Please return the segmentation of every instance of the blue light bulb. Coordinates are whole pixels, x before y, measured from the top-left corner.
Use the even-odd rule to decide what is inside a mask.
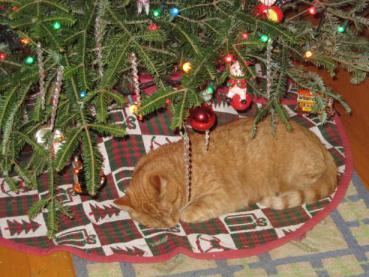
[[[79,92],[80,98],[84,99],[82,98],[85,98],[87,95],[87,91],[86,90],[82,90]]]
[[[170,8],[169,12],[172,17],[174,17],[178,16],[180,12],[178,8],[177,7],[173,7],[171,8]]]

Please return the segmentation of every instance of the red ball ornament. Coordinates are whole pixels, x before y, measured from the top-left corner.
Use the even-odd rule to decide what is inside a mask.
[[[309,14],[314,15],[317,13],[317,10],[315,6],[311,6],[308,10]]]
[[[148,30],[151,31],[155,31],[159,29],[159,26],[157,24],[153,23],[152,23],[148,25]]]
[[[168,107],[171,103],[171,100],[169,98],[167,99],[166,99],[165,103]]]
[[[191,110],[189,119],[188,120],[189,123],[194,130],[202,132],[206,131],[212,128],[216,122],[216,116],[214,112],[210,106],[205,104],[192,110]]]
[[[229,64],[233,62],[234,60],[235,62],[235,59],[233,55],[231,54],[227,54],[224,58],[224,62]]]
[[[254,13],[256,17],[261,17],[265,18],[266,17],[267,9],[268,11],[268,6],[267,6],[263,4],[260,4],[255,7]]]
[[[252,102],[252,97],[250,94],[246,94],[246,101],[242,102],[240,96],[238,95],[233,96],[232,100],[231,101],[231,106],[238,111],[244,111],[249,108]]]
[[[3,60],[1,61],[6,60],[7,56],[7,54],[3,52],[0,52],[0,60]]]

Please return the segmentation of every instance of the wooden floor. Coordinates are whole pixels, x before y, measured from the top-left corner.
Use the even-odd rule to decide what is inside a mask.
[[[335,90],[341,93],[352,108],[353,112],[351,116],[344,113],[340,107],[337,107],[340,113],[352,146],[355,168],[368,188],[369,188],[369,80],[359,86],[354,86],[350,85],[347,73],[341,72],[335,80],[330,79],[323,73],[326,78],[327,83]],[[0,276],[12,277],[35,276],[56,277],[75,276],[71,256],[64,252],[53,254],[49,256],[40,257],[26,254],[9,249],[0,247]]]
[[[341,94],[352,109],[352,114],[350,115],[344,112],[342,108],[338,105],[336,105],[337,109],[341,115],[341,119],[344,125],[345,129],[350,141],[354,159],[354,166],[359,175],[368,189],[369,189],[369,78],[363,84],[356,86],[351,85],[349,82],[349,77],[348,73],[343,71],[338,73],[337,78],[334,80],[328,77],[328,74],[321,72],[321,74],[325,79],[326,83],[336,91]]]

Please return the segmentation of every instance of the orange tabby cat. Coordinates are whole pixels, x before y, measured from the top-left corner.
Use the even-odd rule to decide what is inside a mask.
[[[293,131],[289,133],[282,124],[278,125],[274,136],[268,119],[259,124],[257,136],[253,139],[249,136],[252,125],[252,119],[242,119],[219,127],[212,132],[209,151],[205,150],[203,135],[191,135],[192,153],[192,194],[190,202],[187,201],[184,179],[183,141],[165,145],[141,158],[137,165],[131,182],[124,197],[113,202],[124,210],[128,211],[133,219],[148,227],[171,227],[177,224],[180,220],[191,223],[201,222],[218,216],[244,208],[253,203],[259,202],[265,206],[274,209],[282,209],[296,206],[306,203],[311,203],[332,193],[337,183],[337,167],[332,157],[314,134],[305,128],[292,121]]]

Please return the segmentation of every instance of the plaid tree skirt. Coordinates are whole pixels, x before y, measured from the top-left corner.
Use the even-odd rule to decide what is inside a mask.
[[[141,123],[127,109],[114,111],[110,114],[111,120],[126,127],[129,135],[127,139],[117,140],[110,137],[101,138],[99,146],[104,158],[104,171],[107,176],[107,183],[101,190],[97,200],[87,196],[75,195],[72,188],[72,178],[70,169],[61,179],[61,183],[58,189],[58,196],[72,211],[74,220],[61,216],[59,231],[53,240],[47,239],[46,220],[46,211],[30,221],[27,212],[32,203],[47,196],[46,178],[40,190],[24,190],[18,193],[11,192],[4,180],[0,179],[0,244],[39,254],[45,254],[58,250],[67,250],[79,256],[98,261],[114,261],[151,262],[167,259],[178,253],[184,253],[192,257],[205,258],[227,258],[257,254],[278,246],[290,240],[300,237],[337,206],[346,191],[351,175],[352,168],[350,154],[339,119],[331,120],[324,126],[320,124],[318,118],[297,116],[294,111],[295,106],[286,106],[292,119],[307,127],[318,136],[334,157],[339,167],[339,186],[334,194],[312,205],[305,205],[291,209],[279,211],[263,208],[255,205],[246,210],[228,214],[201,224],[180,224],[170,229],[154,229],[146,228],[133,221],[126,212],[120,210],[112,203],[113,199],[123,196],[131,178],[135,165],[142,155],[164,144],[179,140],[179,136],[169,129],[170,119],[168,113],[162,112]],[[215,107],[219,124],[237,119],[239,114],[227,106],[219,105]],[[248,117],[253,113],[253,109],[239,116]]]

